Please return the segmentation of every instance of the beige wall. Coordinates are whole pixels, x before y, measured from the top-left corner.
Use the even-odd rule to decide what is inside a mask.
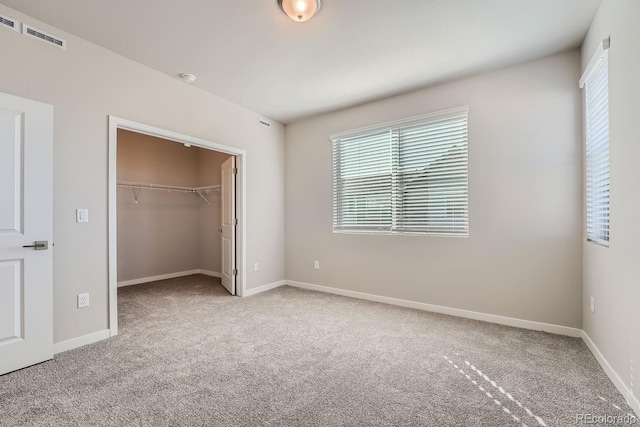
[[[1,13],[67,39],[68,49],[62,50],[9,30],[1,30],[0,50],[7,59],[0,68],[0,91],[50,104],[54,106],[54,282],[54,341],[58,342],[108,329],[107,237],[108,115],[111,115],[246,150],[246,243],[248,263],[261,262],[259,273],[247,268],[246,287],[252,288],[284,279],[284,127],[276,122],[269,130],[258,124],[259,114],[187,85],[178,79],[157,72],[1,5]],[[89,208],[90,223],[75,224],[75,208]],[[76,294],[90,292],[91,306],[80,310],[76,309]]]
[[[118,187],[117,192],[118,241],[118,282],[198,269],[219,273],[221,266],[221,236],[218,230],[221,219],[220,191],[214,191],[207,195],[209,206],[196,193],[187,193],[139,190],[137,204],[130,188]],[[220,166],[230,155],[195,147],[188,148],[181,144],[129,131],[118,130],[117,181],[125,181],[191,187],[196,187],[220,184]]]
[[[372,294],[578,328],[582,325],[581,284],[581,99],[577,84],[580,66],[578,50],[528,63],[287,125],[286,133],[286,279]],[[332,234],[331,146],[329,134],[454,107],[469,104],[469,188],[470,238],[424,236]],[[320,270],[313,270],[314,259],[320,261]]]
[[[195,147],[187,148],[182,144],[142,134],[119,129],[117,137],[117,181],[137,182],[192,187],[199,185],[199,148]]]
[[[640,43],[640,27],[637,22],[640,15],[640,3],[636,0],[604,0],[592,24],[582,49],[582,65],[584,69],[602,40],[610,35],[609,64],[610,140],[610,246],[606,248],[589,243],[583,238],[584,258],[583,262],[584,286],[583,299],[584,329],[605,357],[627,388],[632,389],[637,409],[640,392],[640,333],[640,311],[637,306],[640,301],[640,227],[637,222],[640,217],[640,169],[637,164],[640,157],[640,58],[638,47]],[[595,297],[595,313],[590,312],[590,296]],[[637,373],[633,381],[633,370]]]

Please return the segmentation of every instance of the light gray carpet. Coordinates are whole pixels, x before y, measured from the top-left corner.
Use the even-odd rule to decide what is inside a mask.
[[[581,340],[286,287],[245,298],[229,297],[216,279],[201,275],[119,289],[120,336],[55,356],[55,360],[0,377],[0,426],[281,426],[541,426],[575,426],[577,413],[624,415],[632,412]]]

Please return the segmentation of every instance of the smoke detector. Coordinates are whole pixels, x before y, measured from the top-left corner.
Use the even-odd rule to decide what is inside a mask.
[[[184,73],[183,73],[179,75],[183,81],[189,84],[191,84],[195,82],[196,78],[196,76],[192,74]]]

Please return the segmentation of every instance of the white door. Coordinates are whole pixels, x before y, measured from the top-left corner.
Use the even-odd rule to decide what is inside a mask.
[[[53,113],[52,106],[6,94],[0,92],[0,375],[53,358],[52,257],[52,175]]]
[[[224,162],[221,168],[222,178],[221,177],[222,233],[222,284],[232,295],[236,295],[236,280],[237,272],[236,268],[235,239],[236,235],[235,194],[235,176],[237,170],[235,167],[235,157],[231,156],[228,160]]]

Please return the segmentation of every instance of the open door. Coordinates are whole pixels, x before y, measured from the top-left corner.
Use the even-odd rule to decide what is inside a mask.
[[[236,294],[236,279],[237,275],[236,262],[236,226],[237,222],[235,210],[235,179],[237,171],[235,164],[235,157],[231,156],[228,160],[224,162],[221,168],[222,177],[221,182],[222,228],[222,284],[232,296]]]
[[[0,92],[0,375],[53,358],[53,310],[52,251],[50,247],[52,238],[52,159],[53,137],[53,106],[5,94]]]

